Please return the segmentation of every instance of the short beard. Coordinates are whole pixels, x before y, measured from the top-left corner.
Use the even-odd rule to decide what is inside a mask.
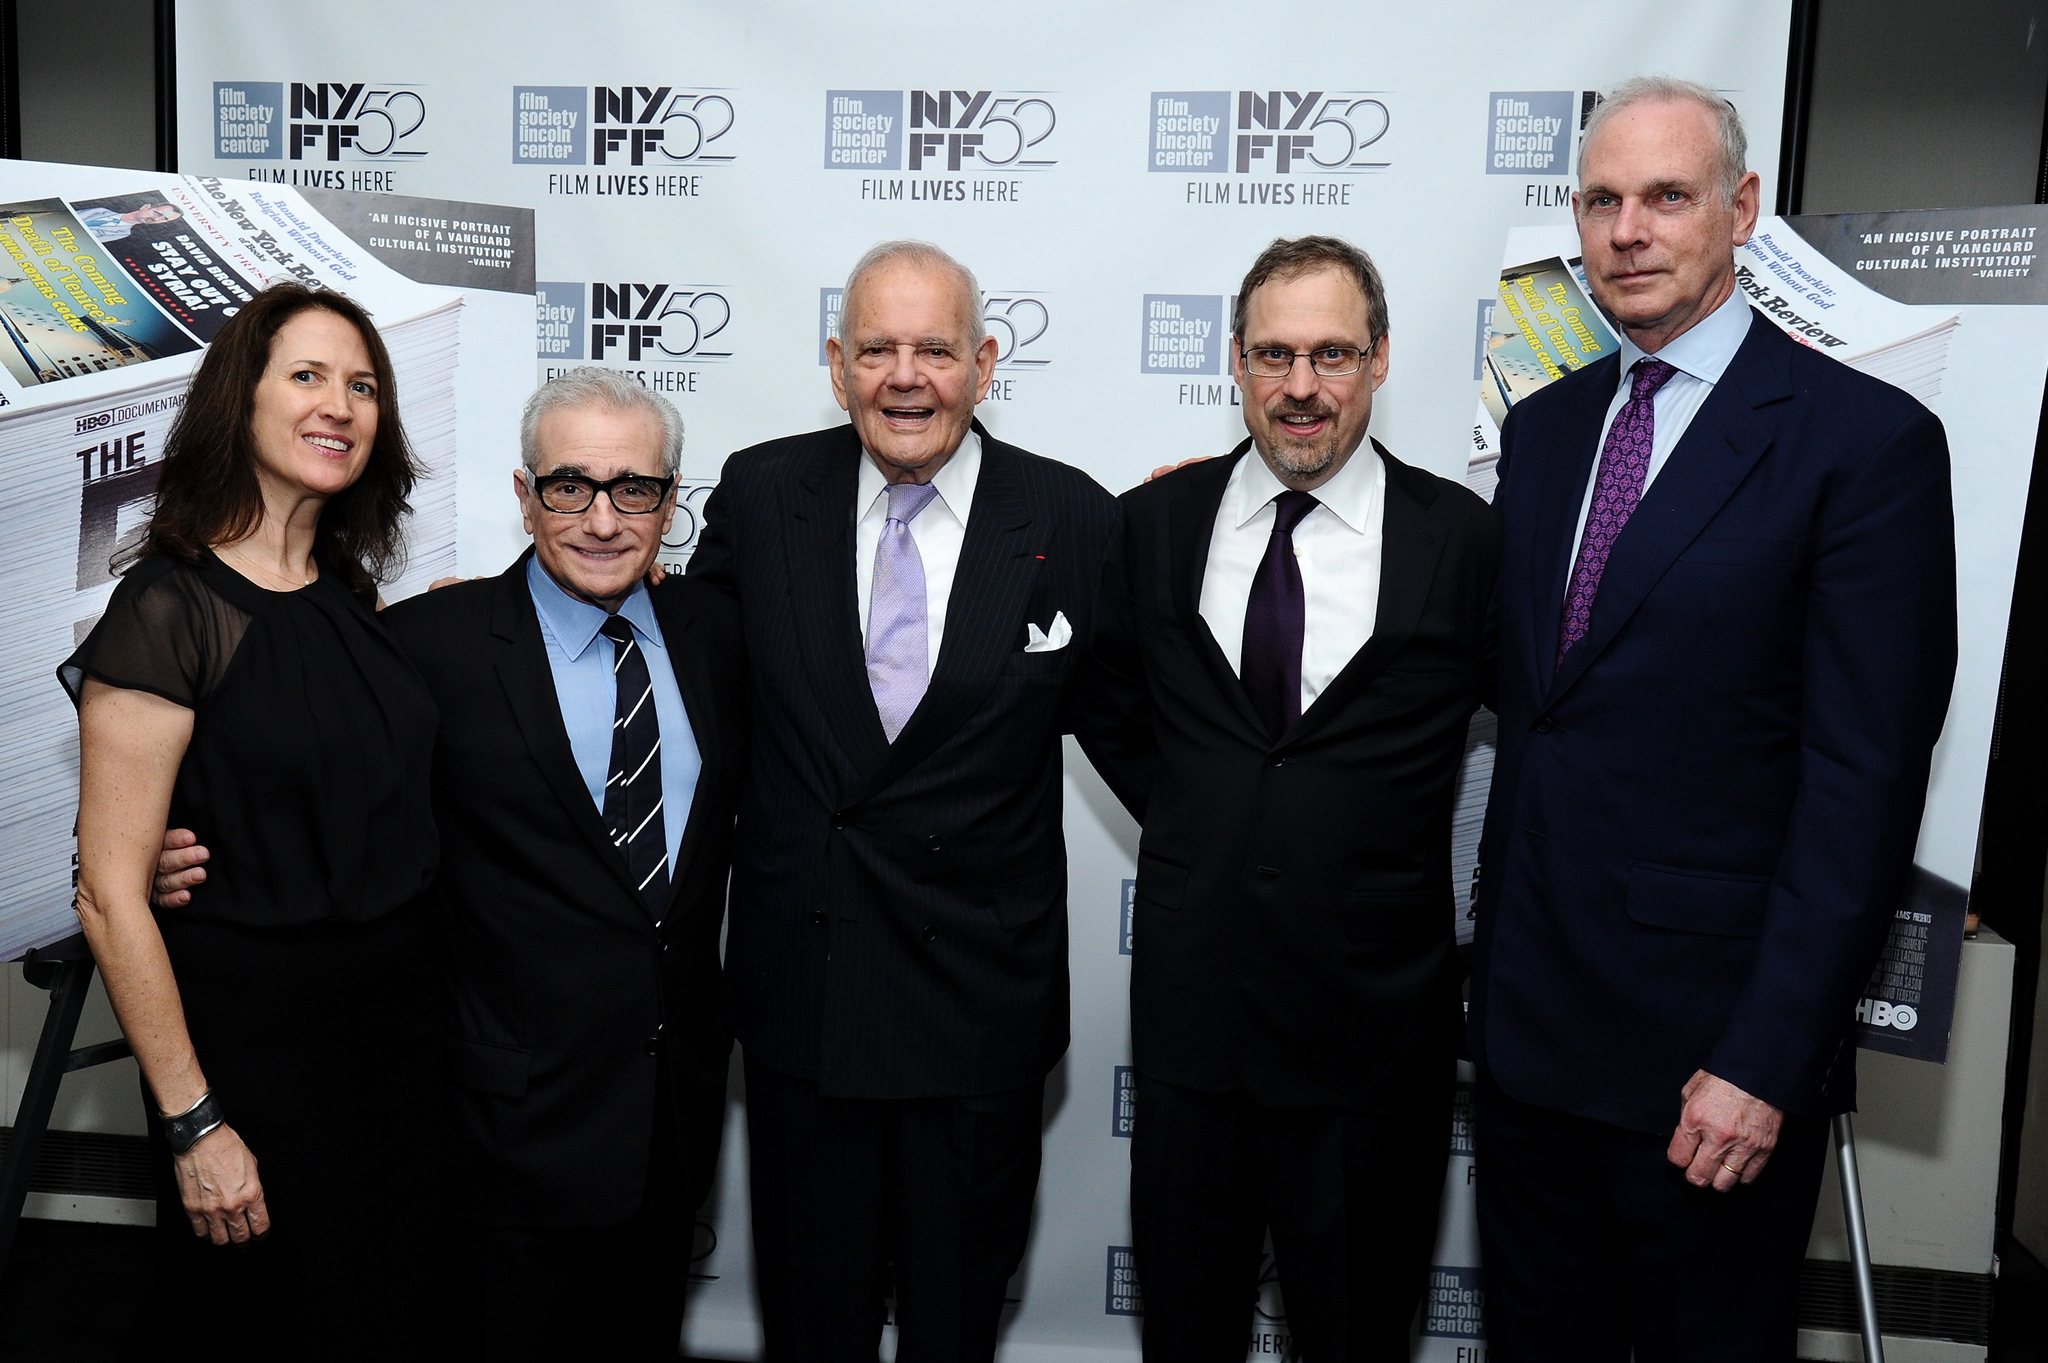
[[[1267,413],[1273,420],[1275,430],[1272,448],[1261,442],[1259,448],[1268,461],[1296,477],[1313,480],[1324,474],[1337,459],[1340,435],[1334,428],[1337,413],[1324,410],[1319,406],[1298,406],[1291,401],[1280,411]],[[1333,430],[1319,444],[1302,449],[1299,454],[1288,452],[1280,445],[1287,429],[1278,419],[1283,416],[1309,414],[1330,417]]]

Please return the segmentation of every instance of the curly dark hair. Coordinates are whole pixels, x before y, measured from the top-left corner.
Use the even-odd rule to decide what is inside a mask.
[[[184,405],[167,438],[151,520],[139,543],[115,558],[117,571],[154,552],[196,563],[212,544],[239,540],[255,530],[264,514],[251,424],[257,387],[270,361],[273,342],[284,325],[303,311],[323,309],[354,325],[368,351],[377,384],[378,429],[361,476],[323,506],[315,539],[314,557],[323,570],[338,573],[353,592],[374,599],[378,582],[394,576],[402,560],[401,523],[410,509],[408,498],[422,472],[403,430],[390,356],[366,310],[344,294],[284,281],[258,292],[216,335],[193,378]]]

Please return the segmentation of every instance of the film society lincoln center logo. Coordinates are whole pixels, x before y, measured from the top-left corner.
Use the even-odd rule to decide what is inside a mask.
[[[1059,119],[1051,92],[943,88],[902,90],[827,90],[823,168],[863,172],[861,198],[1015,202],[1022,192],[1018,173],[1048,171],[1057,165],[1053,142]],[[956,179],[885,178],[881,172],[906,172],[912,177],[961,177]]]
[[[1486,173],[1492,175],[1563,177],[1570,175],[1576,91],[1525,91],[1521,92],[1494,92],[1489,94]]]
[[[519,165],[594,166],[667,170],[722,165],[736,160],[732,138],[736,115],[733,91],[671,84],[622,84],[590,86],[516,85],[512,91],[512,162]]]
[[[1307,179],[1301,177],[1353,177],[1387,171],[1392,163],[1389,144],[1392,121],[1387,92],[1314,90],[1156,91],[1150,94],[1148,172],[1189,176],[1273,178],[1272,184],[1236,184],[1190,179],[1186,197],[1188,203],[1350,204],[1350,187],[1343,179]]]
[[[427,102],[424,87],[403,83],[345,80],[312,82],[216,81],[213,86],[215,156],[219,159],[330,163],[347,161],[397,164],[427,156]]]

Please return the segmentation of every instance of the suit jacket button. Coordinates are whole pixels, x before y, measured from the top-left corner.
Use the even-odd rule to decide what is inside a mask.
[[[812,910],[809,915],[810,922],[817,925],[824,925],[828,920],[828,914],[823,910]]]
[[[1283,767],[1286,763],[1286,758],[1282,756],[1274,756],[1269,759],[1268,765],[1273,768],[1278,768]]]
[[[934,834],[928,838],[927,843],[929,850],[935,853],[941,852],[943,846],[941,836]]]
[[[1538,719],[1533,726],[1536,733],[1547,734],[1553,732],[1556,726],[1551,718],[1545,716]]]
[[[937,929],[933,926],[927,925],[923,930],[922,936],[924,941],[928,943],[935,942],[939,936]]]
[[[832,816],[831,825],[834,830],[843,830],[846,826],[847,822],[845,814],[836,813]]]
[[[651,1056],[660,1054],[662,1047],[662,1039],[661,1032],[658,1027],[656,1032],[648,1037],[645,1043],[645,1052]]]

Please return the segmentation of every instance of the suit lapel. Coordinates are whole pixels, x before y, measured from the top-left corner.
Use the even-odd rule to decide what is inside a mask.
[[[1200,598],[1215,521],[1232,471],[1252,446],[1248,437],[1227,458],[1210,460],[1190,470],[1180,494],[1168,505],[1169,569],[1174,608],[1192,647],[1201,657],[1222,697],[1261,745],[1271,742],[1236,673],[1200,612]]]
[[[849,802],[867,798],[931,753],[963,723],[994,686],[1022,630],[1022,616],[1040,566],[1037,559],[1053,528],[1043,517],[1035,518],[1024,494],[1019,452],[987,435],[976,422],[982,441],[982,462],[960,556],[948,602],[943,640],[927,691],[896,740],[874,765],[867,765]],[[859,694],[871,717],[876,711],[863,669]],[[873,720],[877,736],[883,736],[878,716]]]
[[[495,668],[532,759],[599,860],[613,872],[620,886],[641,902],[623,857],[612,843],[578,769],[564,722],[538,617],[526,580],[527,564],[533,553],[530,549],[496,582],[491,632],[508,644]]]
[[[1437,491],[1394,458],[1375,440],[1370,448],[1384,463],[1386,473],[1379,591],[1372,634],[1284,737],[1283,745],[1301,741],[1342,710],[1409,643],[1417,629],[1443,549],[1443,536],[1432,522],[1431,510]]]
[[[851,769],[869,771],[887,758],[890,748],[869,685],[859,624],[852,535],[861,455],[859,439],[850,425],[842,428],[811,457],[808,467],[783,489],[789,557],[789,583],[797,636],[813,694]]]
[[[1595,597],[1589,631],[1560,664],[1544,704],[1553,704],[1613,641],[1678,557],[1720,511],[1770,445],[1770,433],[1756,416],[1755,408],[1792,395],[1791,375],[1779,345],[1788,345],[1760,315],[1753,315],[1747,338],[1616,539]],[[1557,621],[1552,619],[1551,649],[1554,655]],[[1561,603],[1564,584],[1560,581],[1554,603]]]
[[[728,759],[725,746],[726,718],[715,708],[705,660],[691,635],[696,616],[680,591],[654,589],[650,595],[670,663],[675,676],[701,762],[697,788],[716,783]],[[685,878],[682,868],[690,864],[700,843],[706,835],[706,801],[693,799],[674,864],[669,867],[670,904],[682,891]]]

